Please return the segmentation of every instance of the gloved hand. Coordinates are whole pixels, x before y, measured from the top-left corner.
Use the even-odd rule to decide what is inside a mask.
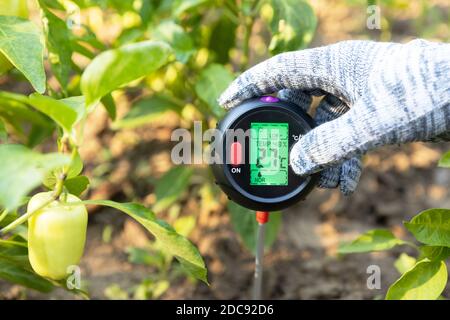
[[[327,46],[299,51],[280,54],[257,65],[245,72],[232,83],[219,99],[219,103],[226,108],[230,108],[249,98],[277,92],[280,97],[296,103],[307,111],[311,101],[310,95],[326,95],[319,105],[315,118],[320,125],[301,138],[294,146],[291,152],[290,163],[294,171],[300,175],[307,175],[326,168],[321,174],[320,186],[325,187],[340,187],[344,195],[353,192],[359,179],[361,168],[360,156],[368,151],[383,145],[442,139],[450,140],[450,45],[429,42],[422,40],[415,40],[406,44],[382,43],[367,41],[346,41]]]

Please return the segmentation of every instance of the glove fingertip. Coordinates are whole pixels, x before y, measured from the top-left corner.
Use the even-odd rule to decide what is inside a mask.
[[[362,171],[362,162],[360,158],[353,158],[348,160],[344,162],[341,168],[340,181],[340,189],[342,193],[346,196],[351,195],[355,190],[359,182]]]
[[[317,185],[321,188],[335,188],[338,186],[340,179],[340,170],[341,172],[340,166],[336,166],[338,167],[332,167],[321,172],[319,180]]]

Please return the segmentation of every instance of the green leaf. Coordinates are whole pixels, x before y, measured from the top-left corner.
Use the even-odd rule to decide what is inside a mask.
[[[7,123],[11,129],[11,133],[20,138],[22,142],[27,144],[27,146],[31,147],[41,142],[45,138],[51,135],[55,127],[55,123],[41,113],[29,107],[29,100],[27,96],[4,91],[0,91],[0,117]],[[29,127],[31,129],[27,131]]]
[[[397,270],[400,274],[403,274],[412,268],[413,268],[416,263],[416,259],[413,257],[412,257],[405,253],[402,253],[399,257],[394,263],[394,265]]]
[[[82,172],[83,168],[83,163],[78,151],[75,151],[75,155],[70,165],[70,167],[67,173],[67,177],[70,178],[76,177],[77,176]]]
[[[149,98],[145,98],[137,102],[127,114],[122,118],[113,123],[112,128],[114,129],[131,128],[135,128],[147,124],[164,116],[166,116],[168,111],[172,110],[177,112],[181,111],[180,110],[179,106],[168,98],[160,95],[156,95]]]
[[[240,236],[246,248],[254,254],[256,249],[256,241],[258,225],[255,219],[255,211],[247,209],[229,200],[228,205],[228,210],[231,216],[231,222],[234,229]],[[276,239],[281,225],[281,212],[270,212],[269,220],[266,225],[265,242],[265,247],[269,248]]]
[[[46,86],[46,76],[44,71],[43,58],[44,47],[41,41],[41,33],[38,27],[28,20],[12,16],[0,16],[0,52],[4,54],[7,58],[30,82],[36,91],[40,93],[44,93]]]
[[[89,107],[94,104],[102,98],[106,94],[132,81],[149,74],[155,71],[168,62],[170,55],[172,51],[169,45],[160,41],[143,41],[137,43],[129,44],[116,49],[108,50],[97,56],[88,66],[84,72],[81,79],[81,90],[86,99],[86,103]]]
[[[223,66],[218,64],[212,64],[202,71],[198,80],[195,85],[195,90],[197,94],[209,107],[211,111],[215,116],[220,117],[224,115],[225,111],[218,104],[217,100],[220,95],[228,86],[232,82],[234,78],[232,74]]]
[[[152,34],[154,39],[164,41],[171,45],[175,53],[176,59],[183,63],[186,63],[195,51],[194,45],[192,40],[188,33],[184,31],[182,27],[174,22],[170,20],[166,20],[159,24],[156,28],[152,30]]]
[[[67,179],[65,183],[72,178],[76,178],[82,171],[84,166],[81,158],[78,151],[75,151],[75,154],[70,164],[70,166],[67,172]],[[58,172],[50,172],[44,179],[43,183],[48,189],[53,189],[56,183]],[[69,181],[69,186],[75,188],[74,191],[79,190],[85,183],[84,179],[78,180],[76,179],[70,182]],[[80,193],[85,190],[86,186]],[[89,184],[89,181],[86,183]],[[72,185],[75,184],[77,185]]]
[[[128,292],[124,290],[116,283],[110,285],[104,289],[104,294],[108,299],[115,300],[125,300],[129,299],[129,297]]]
[[[7,72],[8,71],[13,67],[12,65],[6,57],[0,52],[0,76]]]
[[[129,255],[128,259],[131,263],[138,264],[143,264],[159,268],[163,268],[165,263],[165,258],[163,254],[159,252],[150,252],[149,250],[135,247],[127,248],[127,252]]]
[[[2,119],[0,117],[0,143],[5,143],[7,140],[8,136],[5,125]]]
[[[350,243],[345,244],[341,244],[338,249],[338,253],[343,254],[356,253],[376,251],[388,250],[396,246],[406,244],[403,240],[396,238],[390,231],[386,230],[376,229],[367,232],[361,235],[356,239]]]
[[[50,292],[54,288],[51,282],[39,276],[32,271],[27,268],[24,268],[21,264],[14,260],[6,256],[0,254],[0,278],[13,283],[19,284],[32,289],[42,292],[46,293]]]
[[[53,120],[60,126],[67,131],[71,131],[73,125],[76,121],[78,116],[76,111],[72,110],[74,109],[68,105],[61,100],[56,100],[50,97],[41,95],[37,93],[29,95],[29,103],[36,109],[40,111],[48,116]]]
[[[29,269],[30,267],[28,257],[28,249],[26,240],[19,233],[15,233],[6,240],[0,239],[0,256],[8,257],[12,261],[17,263]],[[19,227],[24,227],[27,232],[27,227],[22,225]]]
[[[44,14],[44,20],[43,18],[47,48],[49,52],[48,59],[51,65],[52,71],[64,90],[66,89],[68,83],[71,70],[72,61],[71,59],[72,55],[71,34],[67,26],[66,22],[55,15],[47,8],[45,1],[39,0],[39,4]]]
[[[9,210],[14,210],[21,203],[21,199],[30,191],[41,184],[46,174],[51,171],[57,168],[68,164],[70,160],[67,156],[59,154],[52,153],[44,155],[30,150],[24,146],[7,144],[8,145],[0,145],[0,157],[1,161],[0,172],[0,205]]]
[[[185,12],[190,10],[205,3],[210,2],[210,0],[174,0],[173,3],[173,14],[175,17],[179,16]]]
[[[157,7],[159,3],[155,3],[151,0],[143,0],[141,6],[139,10],[139,14],[143,26],[148,26],[148,25],[152,19]]]
[[[436,246],[445,246],[450,247],[450,209],[428,209],[413,217],[410,222],[404,222],[405,227],[412,233],[419,242],[429,245]]]
[[[189,235],[195,227],[196,225],[196,219],[195,217],[191,215],[192,216],[183,216],[178,218],[173,222],[173,226],[176,231],[183,236],[188,237]]]
[[[101,102],[102,104],[106,110],[110,119],[114,121],[116,118],[116,107],[115,102],[111,94],[108,94],[103,97],[102,96]]]
[[[3,227],[9,224],[13,221],[19,217],[19,216],[16,210],[8,212],[7,212],[6,216],[3,217],[1,221],[0,219],[0,227]],[[29,199],[25,199],[28,197],[24,197],[25,202],[24,200],[20,205],[23,205],[27,203]],[[2,215],[4,212],[2,208],[2,210]]]
[[[448,257],[450,256],[450,249],[449,247],[437,246],[429,246],[425,245],[420,247],[420,253],[421,253],[419,258],[420,260],[424,259],[433,260],[444,260]]]
[[[89,179],[85,176],[78,176],[76,177],[71,178],[67,179],[64,183],[64,186],[67,188],[68,192],[78,197],[79,196],[86,190],[90,183]]]
[[[211,50],[215,53],[215,61],[222,64],[225,64],[229,62],[229,53],[230,49],[234,47],[236,42],[236,30],[238,25],[228,16],[224,14],[218,22],[213,28],[210,38],[209,46]]]
[[[121,34],[119,36],[115,41],[114,43],[115,47],[119,47],[124,45],[127,44],[136,42],[144,40],[148,38],[148,36],[146,36],[146,30],[141,27],[143,26],[139,26],[137,27],[133,27],[126,29],[122,30]]]
[[[49,8],[58,10],[63,11],[65,11],[65,7],[58,2],[59,1],[51,0],[39,0],[40,4],[44,4],[45,6]]]
[[[450,168],[450,151],[447,151],[440,160],[438,164],[439,167]]]
[[[30,148],[32,148],[37,145],[43,142],[44,139],[51,137],[52,134],[55,128],[55,126],[48,127],[44,127],[33,125],[30,130],[28,136],[28,141],[26,142],[26,146]]]
[[[155,237],[170,254],[174,255],[184,268],[196,278],[201,280],[207,283],[207,270],[203,260],[197,248],[187,239],[179,234],[164,221],[156,219],[154,213],[143,206],[135,203],[124,203],[122,204],[107,200],[91,200],[83,202],[86,204],[100,205],[112,207],[127,214],[145,227],[148,231],[152,233]]]
[[[272,10],[271,14],[268,15],[269,23],[269,27],[272,34],[272,39],[268,49],[274,54],[289,51],[303,49],[312,41],[317,24],[317,20],[314,12],[310,5],[305,1],[299,0],[270,0],[270,5],[265,8],[269,11]]]
[[[9,116],[15,119],[19,119],[43,127],[52,127],[52,122],[47,118],[40,113],[28,107],[29,103],[28,97],[23,95],[4,91],[0,91],[0,115]]]
[[[85,103],[85,97],[83,96],[73,96],[71,97],[70,97],[58,100],[58,101],[63,103],[68,107],[69,107],[75,111],[77,115],[76,119],[73,125],[79,122],[82,118],[86,116],[87,112],[87,109]]]
[[[422,260],[416,264],[413,268],[403,274],[389,289],[386,296],[386,300],[434,300],[438,298],[445,288],[447,280],[447,269],[445,263],[442,261],[434,261]]]
[[[179,165],[174,167],[167,172],[157,181],[155,191],[156,198],[156,202],[153,207],[153,211],[157,212],[161,211],[167,208],[175,202],[180,199],[180,198],[189,185],[189,182],[193,172],[192,168],[183,165]]]

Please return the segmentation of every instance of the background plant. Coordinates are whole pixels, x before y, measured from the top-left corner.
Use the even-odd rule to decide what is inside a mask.
[[[27,249],[24,222],[35,212],[22,212],[28,194],[41,187],[55,191],[56,199],[63,191],[82,196],[91,182],[83,174],[83,162],[77,149],[83,145],[83,132],[90,113],[101,105],[106,108],[115,129],[135,127],[153,121],[161,121],[170,111],[184,118],[186,127],[191,128],[193,120],[202,120],[208,127],[224,114],[216,101],[218,95],[234,77],[233,72],[243,70],[249,66],[250,50],[249,40],[256,20],[263,21],[272,37],[269,47],[271,53],[303,48],[311,40],[316,24],[315,16],[307,3],[288,0],[256,1],[209,1],[203,0],[181,1],[174,0],[152,1],[62,1],[40,0],[33,4],[39,9],[41,26],[27,19],[26,1],[3,1],[0,14],[2,70],[16,81],[28,81],[35,92],[28,95],[10,91],[0,91],[1,146],[0,195],[2,238],[0,245],[2,266],[0,277],[41,291],[50,291],[54,285],[62,285],[40,277],[32,272],[25,258]],[[169,209],[176,203],[188,186],[194,170],[202,177],[199,187],[205,196],[215,191],[206,167],[196,168],[176,166],[156,183],[156,201],[152,211],[137,203],[119,203],[108,200],[83,201],[88,205],[108,206],[123,212],[135,219],[154,235],[166,262],[174,255],[192,276],[206,282],[206,267],[196,248],[184,237],[163,221],[157,219],[154,213]],[[118,35],[107,43],[97,38],[91,24],[82,22],[83,11],[95,7],[112,11],[122,29]],[[143,92],[130,111],[120,119],[116,119],[115,90],[125,93],[129,90]],[[247,244],[253,247],[253,221],[248,220],[243,209],[230,205],[234,221]],[[130,259],[140,262],[136,249],[130,249]],[[81,65],[72,58],[76,55],[83,56],[87,63]],[[4,10],[18,5],[23,11]],[[275,216],[271,225],[277,228],[279,219]],[[286,23],[282,28],[277,21],[283,17]],[[294,5],[301,6],[303,10],[292,10]],[[276,238],[274,233],[269,237],[269,242]],[[259,54],[266,55],[265,47]],[[166,263],[160,269],[168,269]],[[184,116],[190,112],[192,117]]]
[[[416,245],[398,238],[390,230],[371,230],[361,235],[351,243],[341,245],[338,252],[342,254],[359,253],[388,250],[398,246],[409,246],[414,248],[417,256],[413,257],[405,253],[401,253],[394,265],[401,277],[391,285],[386,295],[386,299],[393,300],[426,300],[442,298],[441,295],[447,285],[448,273],[445,261],[450,255],[450,209],[433,208],[423,211],[408,221],[403,222],[406,228],[420,244]],[[439,162],[439,166],[450,169],[450,152],[447,152]]]

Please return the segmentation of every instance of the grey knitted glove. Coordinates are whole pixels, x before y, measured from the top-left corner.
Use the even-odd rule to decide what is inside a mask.
[[[442,138],[447,140],[450,136],[450,45],[434,43],[422,40],[415,40],[406,44],[382,43],[367,41],[346,41],[323,47],[280,54],[259,64],[245,72],[232,83],[219,99],[220,104],[227,108],[231,108],[246,99],[271,93],[280,92],[280,97],[295,102],[307,110],[310,103],[310,94],[327,93],[318,108],[315,118],[320,125],[300,139],[294,146],[291,152],[290,164],[295,172],[300,175],[307,175],[324,169],[320,183],[321,187],[335,187],[339,184],[343,193],[348,194],[354,190],[359,179],[361,164],[359,157],[368,151],[383,145],[405,143],[415,141],[427,141]]]

